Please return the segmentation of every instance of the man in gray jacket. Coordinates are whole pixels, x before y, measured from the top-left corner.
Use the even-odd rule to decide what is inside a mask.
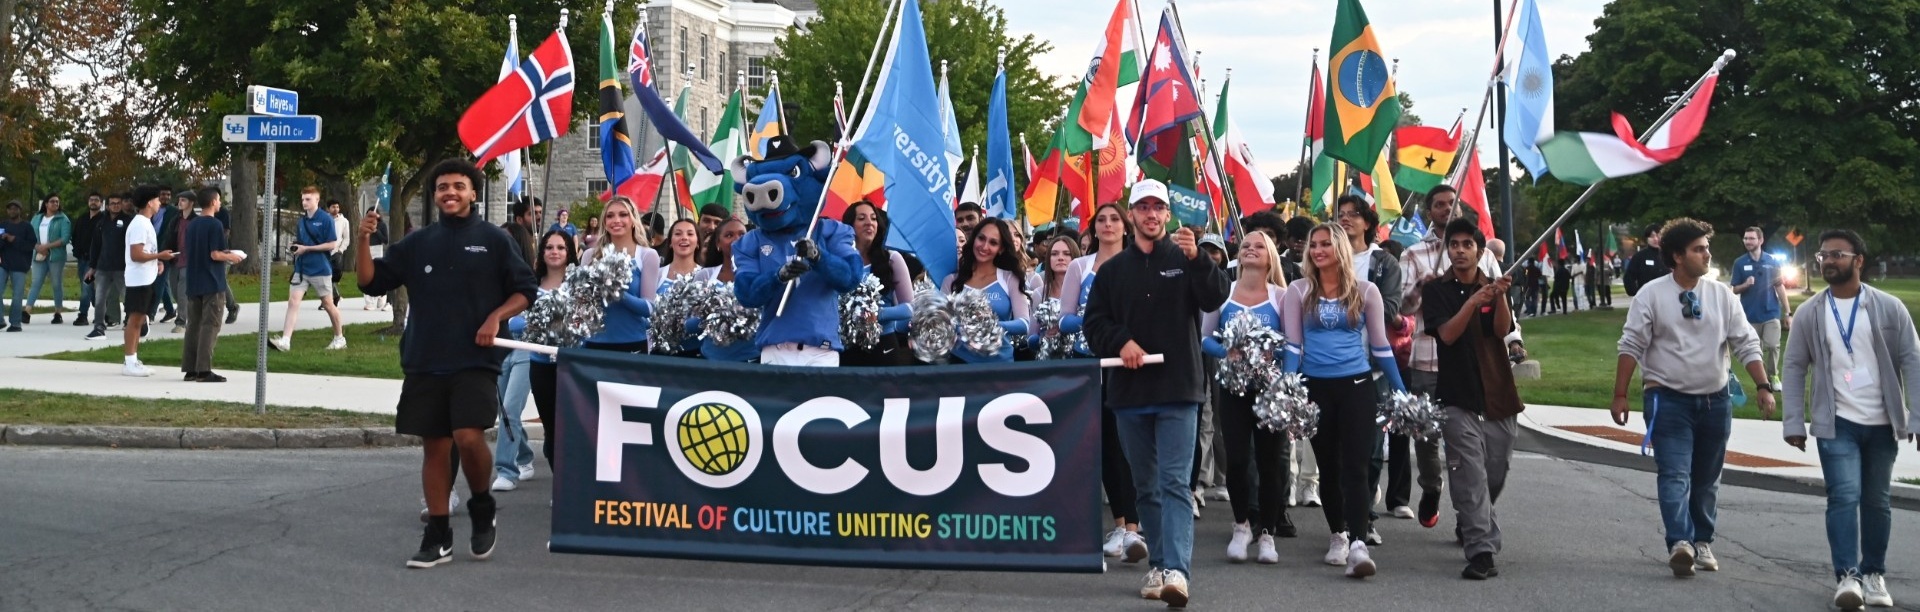
[[[1890,504],[1892,469],[1901,441],[1911,439],[1910,424],[1920,419],[1920,352],[1912,317],[1900,299],[1861,283],[1867,251],[1864,241],[1851,230],[1830,230],[1822,234],[1816,255],[1829,288],[1807,301],[1795,316],[1785,361],[1783,435],[1787,443],[1804,451],[1811,421],[1827,491],[1826,531],[1838,585],[1833,603],[1844,610],[1867,606],[1890,607],[1894,604],[1885,584],[1886,558],[1892,520]]]

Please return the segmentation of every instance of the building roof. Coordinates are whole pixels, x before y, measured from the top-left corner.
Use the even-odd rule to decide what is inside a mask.
[[[795,12],[818,12],[818,3],[814,0],[756,0],[761,3],[777,4]]]

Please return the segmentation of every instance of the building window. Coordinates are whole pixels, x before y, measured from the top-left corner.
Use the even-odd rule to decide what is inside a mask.
[[[676,58],[678,62],[683,64],[691,61],[688,44],[688,33],[686,27],[680,27],[678,35],[678,54]],[[680,68],[676,67],[674,73],[679,74]]]
[[[601,147],[601,131],[599,128],[600,124],[596,121],[592,121],[587,125],[588,145],[589,151],[598,151]]]
[[[709,130],[709,121],[708,109],[703,106],[700,110],[700,129],[703,134],[703,141],[711,137]]]
[[[746,71],[749,90],[760,91],[766,86],[768,79],[768,71],[763,57],[748,57]]]
[[[725,51],[718,53],[718,61],[717,65],[722,84],[722,89],[725,90],[732,85],[734,80],[732,72],[728,63],[728,55]]]
[[[597,198],[609,191],[609,184],[607,180],[593,179],[587,181],[587,198]]]
[[[700,54],[698,59],[699,65],[700,77],[702,81],[706,81],[710,79],[710,75],[708,62],[709,56],[709,38],[707,34],[702,34],[699,39],[700,45],[699,44]]]

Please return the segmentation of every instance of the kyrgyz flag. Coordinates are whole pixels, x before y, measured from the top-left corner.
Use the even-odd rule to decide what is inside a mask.
[[[743,93],[737,88],[730,97],[726,108],[714,133],[715,140],[709,146],[710,150],[730,163],[746,154],[746,139],[742,129],[744,124]],[[690,178],[691,195],[696,211],[708,204],[718,204],[725,207],[731,212],[735,194],[732,173],[727,171],[717,173],[693,172]]]
[[[1132,0],[1118,0],[1083,84],[1087,94],[1079,116],[1069,123],[1083,133],[1089,135],[1090,145],[1076,150],[1080,152],[1093,148],[1103,148],[1111,135],[1110,126],[1117,109],[1116,88],[1139,81],[1140,77],[1138,54],[1140,43],[1137,37],[1138,25],[1134,20],[1135,10]]]
[[[1241,215],[1249,215],[1271,209],[1275,204],[1272,181],[1259,169],[1250,148],[1228,113],[1228,94],[1231,82],[1222,84],[1217,111],[1214,117],[1213,135],[1217,157],[1224,166],[1226,177],[1238,203]]]
[[[1706,77],[1698,91],[1672,119],[1653,133],[1644,145],[1635,138],[1633,129],[1624,116],[1616,112],[1611,114],[1615,135],[1581,132],[1560,132],[1540,145],[1553,175],[1565,182],[1585,185],[1648,171],[1678,159],[1698,135],[1707,117],[1718,73]]]
[[[1358,0],[1340,0],[1330,48],[1334,50],[1330,57],[1328,88],[1330,103],[1324,117],[1327,155],[1362,168],[1373,167],[1397,124],[1401,111],[1396,89],[1384,54]]]
[[[1439,184],[1450,172],[1456,157],[1459,144],[1453,135],[1438,127],[1424,126],[1409,126],[1395,129],[1395,139],[1398,147],[1395,156],[1400,168],[1393,176],[1400,186],[1416,193],[1426,193]]]

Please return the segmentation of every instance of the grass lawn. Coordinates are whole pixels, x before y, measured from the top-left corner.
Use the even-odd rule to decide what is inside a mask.
[[[392,416],[322,409],[269,406],[266,415],[256,415],[251,404],[97,396],[7,389],[0,389],[0,412],[9,424],[149,426],[164,427],[299,428],[349,427],[386,427],[392,425]]]
[[[1604,408],[1610,405],[1617,357],[1616,347],[1630,300],[1622,293],[1615,293],[1614,310],[1588,311],[1522,320],[1528,355],[1541,363],[1542,379],[1517,381],[1521,397],[1525,402],[1576,407]],[[1902,299],[1910,310],[1920,306],[1920,280],[1895,279],[1873,285]],[[1759,418],[1758,406],[1751,398],[1746,406],[1735,410],[1735,418]],[[1744,388],[1751,392],[1752,382],[1743,367],[1735,370]],[[1635,411],[1640,409],[1641,395],[1635,392],[1628,394]],[[1803,298],[1795,292],[1788,297],[1797,305]],[[1637,376],[1629,388],[1637,390],[1640,384]]]
[[[259,283],[257,274],[251,275],[231,274],[226,278],[238,301],[244,303],[258,303]],[[283,301],[287,299],[288,286],[291,270],[286,263],[274,264],[271,276],[270,301]],[[69,264],[64,270],[63,294],[67,302],[66,307],[70,312],[74,309],[81,291],[81,282],[76,276],[77,268]],[[353,272],[346,272],[338,286],[343,298],[361,298]],[[48,280],[42,290],[42,299],[52,299],[52,281]],[[33,310],[36,314],[42,312],[51,312],[50,307]],[[315,299],[310,291],[306,299],[311,300]]]
[[[335,351],[322,350],[331,337],[326,329],[309,329],[296,332],[291,353],[268,350],[268,368],[270,372],[283,373],[398,379],[402,377],[398,357],[398,338],[378,335],[373,333],[389,326],[385,323],[347,325],[344,330],[348,345],[346,349]],[[256,364],[257,336],[248,334],[222,337],[216,347],[213,362],[216,369],[253,371]],[[158,369],[180,366],[183,342],[177,335],[162,333],[162,327],[156,326],[146,341],[141,343],[140,355],[143,362]],[[118,342],[98,349],[57,353],[42,358],[102,363],[121,363],[122,350]],[[306,312],[302,317],[325,316],[318,313]]]

